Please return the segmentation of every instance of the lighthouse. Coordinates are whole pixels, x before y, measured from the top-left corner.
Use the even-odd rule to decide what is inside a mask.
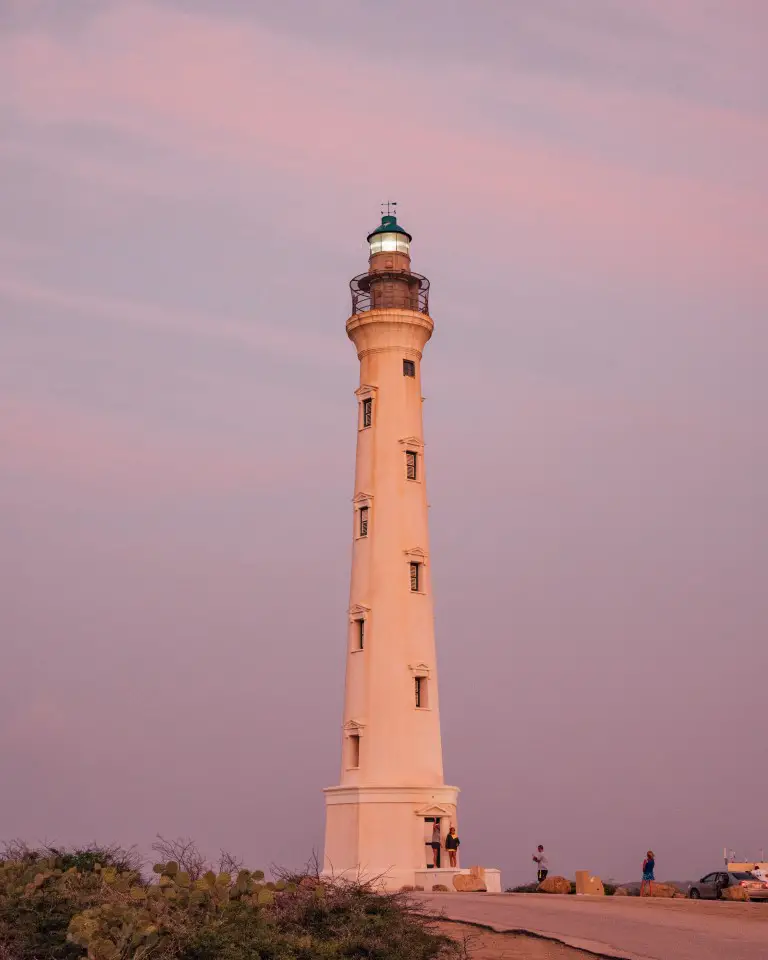
[[[429,312],[429,280],[411,270],[410,249],[412,238],[389,210],[368,238],[368,270],[351,280],[351,313],[345,328],[356,349],[361,371],[356,392],[356,466],[351,510],[352,546],[351,580],[346,632],[346,668],[339,785],[326,788],[325,875],[378,879],[387,889],[447,881],[459,868],[450,870],[444,842],[451,825],[457,828],[457,788],[444,783],[440,724],[422,409],[422,356],[435,327]],[[441,847],[431,846],[437,827]]]

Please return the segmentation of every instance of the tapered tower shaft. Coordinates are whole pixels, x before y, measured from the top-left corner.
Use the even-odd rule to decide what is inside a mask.
[[[444,786],[434,630],[422,413],[421,368],[423,350],[434,329],[428,310],[429,281],[410,270],[410,237],[392,217],[387,215],[370,237],[369,271],[351,281],[353,312],[345,325],[360,360],[360,384],[357,390],[357,449],[352,517],[353,539],[340,785],[326,790],[327,811],[325,871],[386,875],[389,887],[413,882],[413,872],[432,862],[432,851],[424,839],[438,821],[443,836],[456,820],[457,788]]]

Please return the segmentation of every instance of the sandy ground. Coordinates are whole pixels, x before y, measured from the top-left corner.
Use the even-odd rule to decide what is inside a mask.
[[[497,933],[460,923],[442,922],[437,925],[439,930],[465,946],[470,960],[588,960],[590,955],[570,947],[535,937],[509,933]]]

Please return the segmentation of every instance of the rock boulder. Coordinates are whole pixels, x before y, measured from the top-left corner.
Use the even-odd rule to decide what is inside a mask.
[[[563,894],[570,894],[571,890],[571,882],[565,878],[560,876],[552,876],[544,879],[539,885],[537,889],[538,893]]]
[[[748,889],[740,886],[730,886],[722,890],[721,894],[722,900],[741,901],[749,901]]]
[[[643,895],[648,896],[662,898],[671,898],[684,896],[674,885],[670,884],[652,881],[650,893],[646,890]]]
[[[455,889],[460,892],[486,892],[486,886],[484,878],[471,874],[456,874],[453,878],[453,884]]]

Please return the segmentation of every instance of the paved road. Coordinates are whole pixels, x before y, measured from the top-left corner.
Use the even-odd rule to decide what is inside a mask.
[[[632,960],[768,960],[768,903],[739,903],[606,897],[585,897],[525,894],[412,894],[431,912],[443,913],[448,919],[481,924],[499,931],[527,931],[560,940],[564,943],[606,956]]]

